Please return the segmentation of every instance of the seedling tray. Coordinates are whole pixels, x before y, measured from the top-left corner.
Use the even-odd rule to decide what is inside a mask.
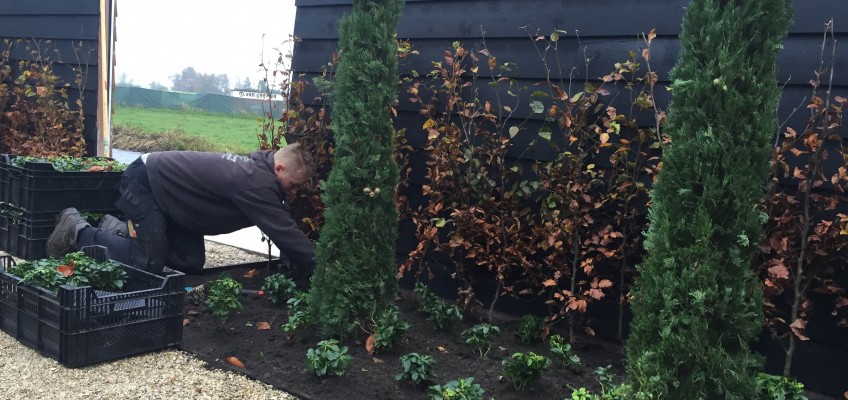
[[[6,272],[15,262],[9,255],[0,258],[0,329],[30,347],[68,367],[79,367],[178,345],[182,342],[184,295],[184,275],[177,271],[165,276],[159,276],[125,265],[120,265],[128,274],[125,290],[120,293],[98,291],[88,287],[60,287],[57,293],[27,284],[20,278]],[[100,262],[108,259],[105,248],[95,246],[84,249],[86,254]]]
[[[120,195],[119,191],[121,172],[66,172],[56,171],[50,162],[27,162],[21,167],[11,163],[15,156],[3,155],[0,159],[0,184],[6,188],[0,190],[0,202],[6,202],[14,206],[32,212],[58,212],[69,207],[75,207],[82,210],[94,210],[113,209]]]

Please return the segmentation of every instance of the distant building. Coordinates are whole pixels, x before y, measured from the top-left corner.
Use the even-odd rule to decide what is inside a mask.
[[[235,89],[231,91],[230,97],[253,99],[262,100],[269,100],[269,93],[255,90]],[[283,96],[278,93],[270,93],[270,99],[274,101],[283,101]]]

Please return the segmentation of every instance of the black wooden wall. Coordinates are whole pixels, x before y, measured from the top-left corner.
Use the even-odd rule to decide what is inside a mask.
[[[640,49],[638,35],[656,28],[657,36],[652,45],[651,65],[662,80],[656,94],[661,109],[665,107],[671,95],[666,89],[668,72],[676,62],[679,49],[678,37],[687,0],[597,0],[584,2],[537,0],[407,0],[397,30],[399,38],[408,40],[421,55],[409,57],[400,67],[400,74],[409,75],[414,69],[424,75],[432,69],[431,61],[439,61],[454,41],[461,41],[466,48],[479,50],[482,37],[499,62],[510,61],[518,65],[517,71],[509,75],[525,85],[541,81],[544,76],[543,66],[528,32],[537,32],[548,35],[556,29],[566,30],[567,34],[560,37],[559,53],[563,74],[573,73],[576,83],[588,75],[589,80],[597,80],[612,70],[615,62],[626,61],[629,51]],[[826,22],[834,17],[837,43],[833,93],[848,95],[848,0],[793,0],[795,21],[779,57],[779,83],[785,87],[778,112],[779,120],[801,131],[809,115],[801,104],[811,96],[810,80],[819,66],[820,52]],[[293,70],[308,79],[319,74],[337,48],[338,19],[350,11],[352,0],[296,0],[297,12],[294,33],[303,40],[294,49]],[[406,93],[401,93],[396,127],[406,128],[411,144],[420,146],[427,134],[421,127],[424,121],[417,113],[421,106],[408,102]],[[554,157],[553,149],[542,143],[527,152],[521,145],[521,137],[529,144],[544,116],[536,114],[537,120],[525,125],[513,154],[525,159],[548,160]],[[413,189],[423,183],[424,160],[420,153],[411,159],[417,170],[412,176]],[[402,236],[405,231],[402,223],[398,252],[406,252],[413,243]],[[529,115],[529,96],[516,111],[517,115]],[[621,102],[612,104],[625,111],[625,96],[621,96]],[[588,73],[584,67],[584,58],[590,58]],[[843,129],[843,137],[848,138],[848,129]],[[559,78],[559,73],[554,69],[553,78]],[[648,124],[653,118],[642,118]],[[555,62],[551,55],[547,62]]]
[[[615,62],[626,61],[629,50],[638,50],[641,42],[636,36],[655,28],[658,35],[652,44],[651,65],[661,79],[656,95],[661,108],[666,108],[670,95],[664,88],[668,83],[668,72],[676,62],[680,46],[678,38],[687,0],[601,0],[579,1],[521,0],[406,0],[406,6],[397,28],[399,38],[408,40],[421,55],[408,58],[400,69],[401,74],[408,75],[415,69],[424,75],[432,69],[431,61],[440,61],[453,42],[460,41],[468,49],[479,50],[481,37],[499,62],[510,61],[518,65],[517,71],[511,75],[523,85],[542,81],[544,76],[542,64],[525,27],[547,36],[557,28],[568,32],[560,38],[560,61],[567,75],[573,68],[578,83],[587,75],[590,80],[597,80],[611,71]],[[794,22],[778,59],[779,84],[785,85],[778,111],[779,121],[802,132],[809,114],[804,108],[812,93],[809,83],[819,66],[821,47],[826,22],[833,17],[836,40],[833,94],[848,97],[848,0],[793,0]],[[337,48],[338,19],[351,10],[352,0],[296,0],[297,12],[294,33],[303,40],[295,47],[293,70],[309,79],[319,74]],[[838,346],[816,353],[806,348],[798,353],[795,371],[797,377],[815,390],[842,394],[843,387],[838,384],[848,373],[844,367],[834,374],[826,373],[819,367],[832,368],[831,360],[839,360],[847,352],[842,335]],[[407,128],[408,140],[419,148],[427,134],[422,128],[423,118],[416,113],[421,106],[408,102],[406,93],[401,93],[396,127]],[[420,186],[424,181],[423,151],[412,159],[416,169],[408,195],[412,204],[420,201]],[[411,225],[402,220],[397,251],[404,255],[416,244],[411,236]],[[527,159],[546,160],[555,156],[548,147],[527,150],[517,145],[515,155]],[[769,372],[779,372],[782,364],[782,351],[777,347],[769,357]],[[526,144],[542,121],[526,125]],[[516,114],[529,115],[529,97],[524,102]],[[585,57],[590,59],[588,74],[583,68]],[[848,140],[848,129],[842,127],[843,140]],[[613,102],[622,111],[630,108]],[[648,126],[652,118],[642,119]],[[303,97],[310,100],[312,92]],[[554,78],[560,77],[554,69]]]
[[[98,38],[100,22],[100,0],[43,0],[33,1],[11,0],[0,0],[0,45],[5,49],[2,39],[26,39],[38,44],[54,63],[54,71],[63,81],[71,84],[72,90],[68,91],[70,104],[74,104],[82,95],[85,115],[85,135],[88,155],[96,155],[97,134],[98,74],[99,67],[98,48]],[[73,66],[81,66],[87,71],[82,91],[74,89],[74,75],[72,70]],[[34,59],[34,55],[25,51],[23,46],[15,46],[11,56],[12,61]],[[55,48],[61,55],[61,61],[52,53]]]

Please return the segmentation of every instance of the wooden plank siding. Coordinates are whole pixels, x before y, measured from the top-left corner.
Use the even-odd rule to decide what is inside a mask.
[[[34,1],[0,0],[0,39],[24,39],[38,42],[52,54],[50,58],[54,63],[54,71],[62,81],[71,85],[69,92],[69,101],[72,105],[82,95],[85,114],[85,123],[84,134],[87,144],[88,155],[97,155],[97,141],[98,77],[99,71],[98,42],[100,22],[100,0],[42,0]],[[82,93],[75,87],[72,68],[76,66],[82,66],[86,71]],[[10,57],[12,61],[33,60],[35,55],[26,52],[23,48],[16,46]],[[61,59],[52,53],[53,49],[57,49]]]
[[[532,40],[534,32],[548,35],[556,29],[566,30],[559,40],[559,63],[563,69],[552,68],[552,79],[567,79],[570,74],[575,82],[590,81],[597,82],[614,68],[616,62],[626,61],[631,50],[639,52],[642,45],[638,35],[656,28],[657,36],[652,45],[651,65],[661,78],[655,99],[665,109],[672,95],[665,88],[668,84],[668,73],[677,61],[680,45],[678,38],[687,0],[597,0],[589,2],[534,0],[407,0],[397,30],[399,38],[407,40],[420,55],[407,57],[398,69],[402,76],[410,76],[415,71],[426,75],[432,68],[431,61],[440,61],[455,40],[471,51],[481,50],[481,38],[499,62],[509,61],[517,64],[517,69],[508,75],[523,86],[543,81],[546,72]],[[848,15],[848,0],[792,0],[795,11],[794,23],[779,55],[778,79],[784,90],[778,110],[779,120],[798,129],[804,126],[808,115],[802,103],[811,97],[809,82],[818,66],[825,23],[830,19]],[[337,48],[339,18],[350,12],[352,0],[296,0],[297,10],[294,32],[302,41],[295,46],[293,65],[294,72],[310,82],[319,74]],[[542,123],[542,114],[528,117],[509,156],[517,163],[554,159],[555,152],[546,144],[527,149]],[[420,149],[424,142],[423,118],[417,112],[421,106],[409,102],[406,93],[399,93],[398,115],[394,126],[407,129],[407,137],[413,147]],[[834,93],[848,94],[848,21],[835,20],[837,42],[834,82]],[[412,202],[419,202],[420,186],[426,182],[425,153],[418,151],[412,154],[411,186],[407,194]],[[407,224],[402,222],[397,250],[403,253],[414,245]],[[506,88],[495,89],[485,84],[479,86],[482,98],[493,98],[497,89],[502,97],[507,95]],[[515,115],[529,116],[529,94],[518,105]],[[627,96],[620,96],[611,103],[619,109],[630,109]],[[636,117],[647,125],[653,121],[653,115],[644,112]],[[303,94],[305,99],[313,99],[318,94],[314,89]],[[479,63],[481,75],[488,75],[486,61]],[[620,88],[607,86],[612,93],[607,99],[614,98]],[[549,54],[547,61],[551,67],[557,64],[553,54]],[[848,139],[848,129],[842,129],[843,138]],[[590,60],[588,72],[584,66],[586,57]]]

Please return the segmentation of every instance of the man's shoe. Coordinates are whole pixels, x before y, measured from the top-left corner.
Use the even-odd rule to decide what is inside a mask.
[[[103,232],[120,236],[124,237],[128,237],[129,233],[127,223],[111,215],[107,214],[102,217],[98,226],[98,229]]]
[[[74,208],[68,208],[59,213],[57,225],[46,241],[46,249],[48,257],[56,258],[60,258],[72,250],[76,244],[79,231],[91,225],[80,215],[78,210]]]

